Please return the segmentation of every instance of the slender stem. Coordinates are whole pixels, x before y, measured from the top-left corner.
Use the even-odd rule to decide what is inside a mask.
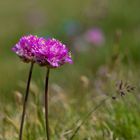
[[[47,140],[50,140],[49,125],[48,116],[48,88],[49,74],[50,70],[48,67],[46,75],[45,88],[45,116],[46,124],[46,128]]]
[[[23,130],[24,121],[26,110],[27,103],[29,92],[30,82],[31,80],[33,67],[34,63],[32,61],[30,68],[28,79],[27,83],[26,92],[23,105],[23,109],[21,121],[20,128],[19,136],[19,140],[22,140],[22,136]]]
[[[92,114],[93,113],[102,105],[104,104],[107,99],[108,99],[110,98],[106,98],[104,99],[96,106],[94,107],[96,108],[94,108],[90,111],[88,113],[84,118],[80,124],[76,129],[73,134],[70,138],[69,140],[72,140],[78,132],[81,127],[85,122],[86,124],[86,122],[88,119]]]

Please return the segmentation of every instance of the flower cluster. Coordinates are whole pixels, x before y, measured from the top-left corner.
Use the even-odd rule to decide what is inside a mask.
[[[12,49],[24,62],[35,62],[39,64],[39,65],[46,66],[53,68],[58,67],[66,63],[72,63],[72,61],[70,53],[68,50],[68,48],[58,40],[57,40],[53,38],[46,39],[44,38],[31,35],[27,36],[23,36],[19,41]]]
[[[33,61],[34,57],[33,49],[37,47],[37,43],[38,37],[36,36],[30,35],[28,36],[23,36],[15,46],[15,47],[12,48],[12,49],[23,61],[28,62]]]

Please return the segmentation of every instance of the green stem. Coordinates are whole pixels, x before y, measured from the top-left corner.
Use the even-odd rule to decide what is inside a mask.
[[[76,135],[80,129],[83,124],[85,124],[88,119],[92,114],[93,113],[101,106],[103,105],[108,98],[103,99],[97,106],[94,107],[96,108],[94,108],[90,111],[88,113],[84,118],[82,122],[80,124],[76,129],[73,134],[70,138],[69,140],[73,140],[73,139]]]
[[[49,125],[48,116],[48,88],[49,74],[50,70],[48,67],[46,75],[45,88],[45,116],[46,124],[46,128],[47,140],[50,140]]]
[[[30,83],[32,75],[33,67],[34,63],[32,61],[30,68],[28,79],[26,90],[26,92],[23,105],[23,109],[21,121],[20,128],[19,136],[19,140],[22,140],[22,136],[23,130],[24,121],[26,110],[27,103],[28,99],[29,91]]]

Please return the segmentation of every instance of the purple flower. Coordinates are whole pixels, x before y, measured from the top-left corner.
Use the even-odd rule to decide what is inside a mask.
[[[33,53],[36,48],[38,48],[38,39],[40,39],[36,36],[30,35],[26,36],[23,36],[19,41],[12,49],[24,62],[30,62],[32,61],[33,63],[34,59],[34,53]]]
[[[86,41],[97,46],[99,46],[103,44],[104,42],[104,36],[102,31],[98,28],[93,28],[89,30],[88,30],[85,35],[85,39],[88,40]]]
[[[25,62],[35,62],[42,66],[46,66],[46,65],[52,68],[58,67],[66,63],[72,63],[71,55],[70,54],[67,47],[59,41],[55,39],[46,39],[42,37],[32,36],[34,35],[30,35],[26,36],[23,36],[16,45],[11,49]]]
[[[57,40],[53,38],[50,38],[48,39],[44,42],[40,41],[41,44],[38,50],[37,48],[35,51],[35,59],[36,63],[38,63],[40,65],[45,66],[47,65],[48,67],[55,68],[60,66],[66,63],[72,63],[71,55],[70,54],[67,47],[58,40]]]

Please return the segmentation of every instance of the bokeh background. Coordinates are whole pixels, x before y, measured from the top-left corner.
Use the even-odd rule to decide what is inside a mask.
[[[140,97],[139,92],[140,87],[139,80],[140,73],[139,69],[140,51],[140,15],[139,0],[68,0],[63,0],[59,1],[53,0],[26,0],[22,1],[12,0],[1,0],[0,4],[0,87],[0,140],[16,140],[18,137],[18,125],[20,120],[21,108],[21,101],[23,97],[29,68],[29,64],[24,63],[13,53],[11,49],[17,42],[21,36],[31,34],[40,36],[57,38],[67,45],[71,49],[74,65],[66,65],[60,68],[51,71],[50,82],[50,119],[52,139],[56,140],[59,139],[64,140],[69,138],[76,126],[76,120],[82,120],[87,112],[99,103],[105,96],[116,96],[116,83],[121,80],[125,83],[131,84],[137,89],[131,94],[127,94],[124,98],[119,97],[117,101],[109,101],[96,113],[91,116],[87,122],[78,133],[74,140],[103,140],[140,140],[140,121],[139,117],[140,113],[139,102]],[[43,102],[44,80],[46,69],[36,65],[34,70],[31,90],[34,94],[30,97],[28,121],[25,126],[29,129],[25,131],[25,139],[32,140],[41,140],[45,139],[45,133],[43,123],[43,107]],[[41,113],[41,118],[32,114],[36,114],[36,110]],[[33,130],[33,128],[38,125],[37,120],[40,126]],[[29,120],[34,120],[33,122]]]

